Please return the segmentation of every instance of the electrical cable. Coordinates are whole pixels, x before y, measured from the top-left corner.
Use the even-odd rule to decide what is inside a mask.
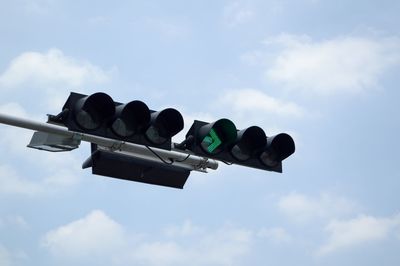
[[[187,157],[182,160],[175,160],[175,162],[183,162],[187,160],[191,155],[192,154],[189,154],[186,156]]]
[[[227,165],[233,165],[233,163],[229,162],[227,162],[222,160],[220,161]]]
[[[170,162],[168,162],[165,160],[153,150],[149,147],[150,146],[145,145],[148,150],[150,151],[156,156],[164,163],[168,165],[172,165],[174,162],[174,160],[170,159],[169,158]]]

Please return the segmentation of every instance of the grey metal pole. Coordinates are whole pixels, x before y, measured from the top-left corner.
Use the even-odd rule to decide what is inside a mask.
[[[63,127],[47,123],[34,121],[29,119],[18,117],[0,113],[0,123],[22,128],[59,135],[93,143],[106,148],[112,151],[121,152],[134,156],[155,161],[156,156],[145,146],[141,145],[92,135],[84,133],[70,131]],[[204,171],[207,169],[211,169],[216,170],[218,167],[218,162],[215,160],[201,157],[183,152],[165,150],[151,147],[151,149],[161,157],[166,160],[171,159],[178,162],[175,164],[180,164],[188,166],[193,170]]]

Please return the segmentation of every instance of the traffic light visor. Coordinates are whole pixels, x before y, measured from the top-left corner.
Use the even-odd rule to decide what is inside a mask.
[[[295,149],[295,144],[291,136],[285,133],[282,133],[275,136],[267,138],[267,145],[264,151],[260,154],[260,159],[263,164],[267,166],[273,167],[294,153]]]
[[[130,103],[118,105],[116,108],[116,112],[114,120],[111,126],[113,132],[120,137],[124,138],[129,137],[145,129],[150,121],[150,113],[149,109],[146,104],[140,101],[131,101]]]
[[[234,158],[240,161],[245,161],[249,159],[259,151],[266,146],[267,140],[265,133],[259,126],[253,126],[246,129],[239,131],[236,142],[232,148],[231,153]]]
[[[220,119],[213,123],[207,124],[203,126],[199,129],[198,135],[201,141],[200,145],[203,151],[209,154],[217,154],[224,150],[224,149],[235,141],[237,137],[237,131],[235,125],[230,120],[226,119]]]
[[[79,127],[85,130],[94,130],[98,128],[108,119],[112,118],[115,112],[115,107],[114,102],[110,96],[104,93],[96,93],[89,96],[79,99],[76,103],[74,107],[74,116],[75,120]]]
[[[178,110],[172,108],[168,108],[161,111],[152,113],[151,118],[150,125],[146,132],[146,136],[148,140],[154,144],[162,144],[166,142],[170,138],[175,135],[183,129],[184,125],[183,117]]]

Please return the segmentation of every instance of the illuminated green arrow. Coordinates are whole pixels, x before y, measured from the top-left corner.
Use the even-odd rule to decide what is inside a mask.
[[[221,140],[220,139],[214,130],[215,129],[211,129],[210,133],[202,140],[208,145],[207,149],[209,153],[211,153],[218,147],[222,144]]]

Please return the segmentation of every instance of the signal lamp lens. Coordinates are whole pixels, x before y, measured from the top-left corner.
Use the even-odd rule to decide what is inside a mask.
[[[234,145],[232,149],[231,148],[231,153],[234,158],[240,161],[245,161],[249,159],[251,157],[249,153],[243,152],[243,151],[238,145]]]
[[[238,134],[237,140],[234,146],[232,147],[231,152],[232,156],[239,161],[244,161],[248,160],[259,151],[264,148],[267,142],[266,136],[264,132],[261,128],[256,126],[253,126],[246,129],[239,131]]]
[[[94,130],[98,128],[108,119],[112,118],[115,112],[115,108],[114,103],[111,97],[104,93],[96,93],[78,100],[76,103],[74,111],[75,111],[75,119],[78,126],[85,130]]]
[[[278,165],[279,163],[278,157],[276,153],[272,150],[266,150],[262,152],[260,156],[260,159],[263,164],[269,167],[274,167]]]
[[[148,140],[154,144],[159,145],[163,144],[164,143],[169,139],[163,136],[165,134],[159,129],[153,125],[152,125],[147,129],[146,134],[146,136]]]
[[[176,110],[172,108],[168,108],[159,112],[155,112],[151,114],[151,125],[147,130],[145,134],[148,140],[154,144],[159,145],[164,143],[183,129],[184,123],[182,115]]]
[[[150,120],[150,113],[149,109],[146,104],[140,101],[133,101],[124,105],[120,105],[116,107],[116,117],[111,126],[112,129],[115,134],[122,138],[130,137],[139,132],[143,130],[148,124]]]
[[[261,162],[267,166],[273,167],[277,165],[277,164],[285,159],[295,152],[295,144],[291,136],[285,133],[282,133],[275,136],[267,138],[267,145],[265,149],[261,154],[260,158]]]
[[[201,142],[200,145],[204,152],[211,154],[217,154],[221,152],[229,145],[233,143],[236,139],[237,135],[237,131],[235,125],[230,120],[226,119],[220,119],[213,123],[205,125],[199,129],[199,134],[201,138]]]

